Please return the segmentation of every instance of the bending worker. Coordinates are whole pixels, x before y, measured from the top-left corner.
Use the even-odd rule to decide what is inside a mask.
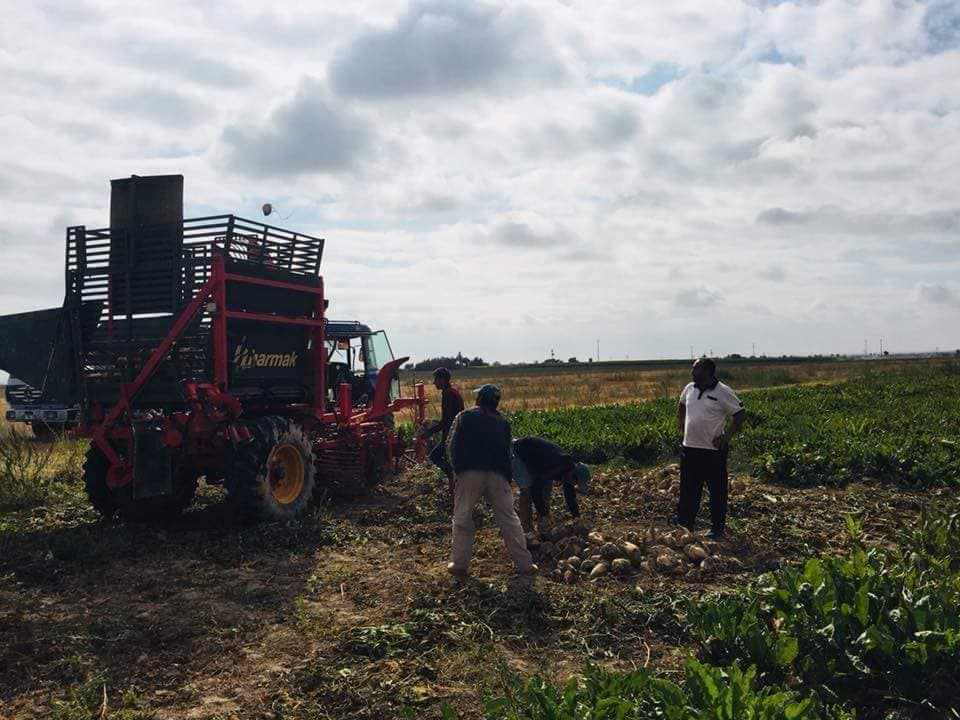
[[[583,463],[576,461],[558,445],[542,437],[525,437],[513,441],[514,479],[521,491],[518,505],[520,518],[528,546],[534,547],[539,543],[538,533],[534,528],[532,506],[536,507],[539,533],[547,533],[555,526],[550,511],[550,501],[554,482],[561,482],[567,507],[573,520],[580,521],[580,511],[577,499],[577,491],[584,492],[590,477],[589,468]]]

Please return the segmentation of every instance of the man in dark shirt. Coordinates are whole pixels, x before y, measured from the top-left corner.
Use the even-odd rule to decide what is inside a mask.
[[[521,491],[519,502],[519,515],[529,547],[537,546],[539,539],[534,529],[532,506],[536,507],[540,534],[549,532],[554,524],[550,511],[550,500],[554,482],[558,481],[562,484],[565,500],[573,520],[580,520],[580,511],[577,499],[577,487],[584,491],[590,476],[589,470],[585,464],[577,462],[557,444],[542,437],[525,437],[513,441],[514,479]]]
[[[451,375],[447,367],[436,368],[433,375],[435,387],[441,392],[441,419],[423,431],[423,438],[428,438],[441,431],[441,440],[429,454],[431,461],[444,472],[448,480],[448,491],[453,497],[453,472],[446,458],[446,444],[453,421],[464,408],[463,398],[459,390],[451,384]]]
[[[454,498],[452,560],[447,567],[450,573],[459,576],[467,576],[472,555],[475,531],[473,511],[481,496],[489,502],[507,548],[520,574],[527,575],[534,573],[537,569],[525,544],[522,526],[515,510],[510,482],[512,473],[510,424],[497,411],[501,393],[495,385],[485,385],[477,391],[476,407],[458,413],[450,431],[447,446],[448,459],[454,470]]]

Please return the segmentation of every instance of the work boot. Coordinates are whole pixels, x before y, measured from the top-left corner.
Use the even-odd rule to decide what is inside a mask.
[[[446,567],[448,573],[458,578],[465,578],[469,575],[469,571],[466,569],[457,567],[453,562],[449,562]]]
[[[531,564],[529,568],[525,570],[519,570],[518,568],[517,574],[520,576],[533,576],[539,571],[539,567],[535,564]]]

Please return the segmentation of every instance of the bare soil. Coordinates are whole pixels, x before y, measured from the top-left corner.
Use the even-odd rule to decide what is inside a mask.
[[[789,489],[763,485],[736,475],[730,509],[730,532],[718,551],[726,560],[716,572],[696,579],[647,571],[566,585],[553,579],[548,557],[533,582],[515,578],[491,516],[483,511],[471,579],[456,583],[445,571],[450,539],[450,506],[435,469],[423,467],[411,469],[364,497],[334,500],[295,523],[249,526],[234,524],[221,494],[208,488],[184,516],[166,528],[99,522],[86,507],[66,504],[0,518],[0,718],[70,717],[241,718],[392,718],[408,707],[419,717],[435,717],[444,701],[470,718],[480,715],[485,693],[497,690],[503,672],[540,673],[561,682],[590,662],[625,669],[644,665],[672,675],[692,648],[684,626],[683,599],[740,587],[765,570],[844,547],[846,514],[862,521],[867,538],[887,543],[929,503],[948,504],[946,491],[915,492],[866,481],[843,489]],[[581,500],[589,523],[609,540],[668,526],[675,502],[674,466],[652,469],[598,469],[592,493]],[[97,699],[88,715],[64,713],[83,706],[92,685]]]

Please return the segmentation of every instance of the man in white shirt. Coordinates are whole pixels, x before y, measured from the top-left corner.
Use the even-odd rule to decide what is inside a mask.
[[[680,467],[680,484],[677,520],[679,524],[693,531],[702,496],[703,485],[706,483],[710,493],[711,528],[708,537],[720,537],[724,534],[728,495],[727,460],[730,439],[739,431],[747,414],[736,394],[726,385],[717,379],[715,362],[708,358],[700,358],[694,364],[692,370],[693,381],[684,388],[680,395],[677,416],[683,436]],[[724,429],[728,417],[733,419]]]

